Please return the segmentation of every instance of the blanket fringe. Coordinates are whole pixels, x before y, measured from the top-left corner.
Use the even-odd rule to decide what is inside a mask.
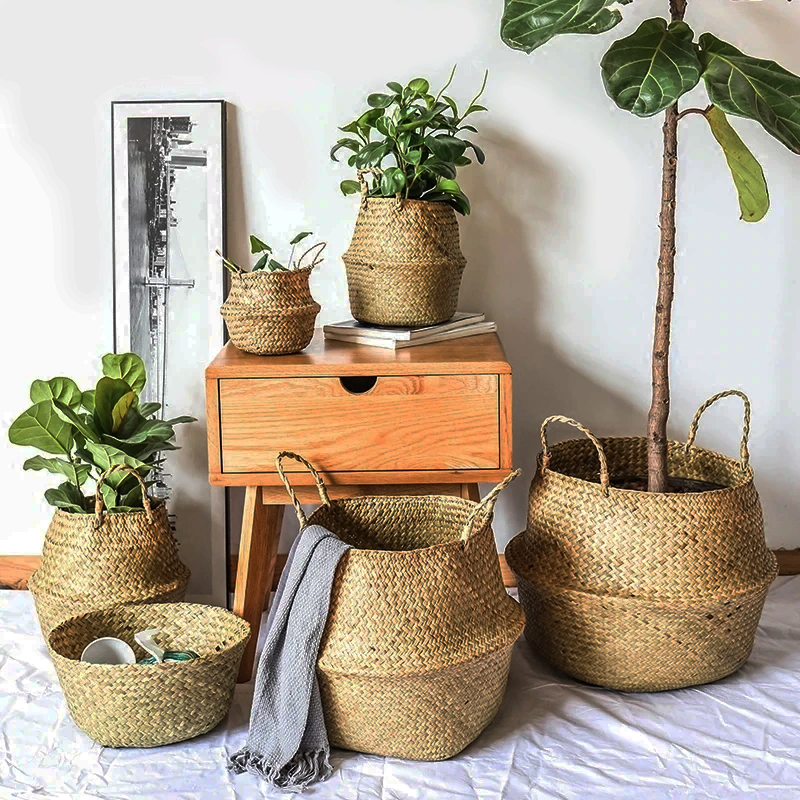
[[[230,758],[228,768],[238,774],[246,771],[263,779],[269,784],[288,792],[298,793],[303,791],[311,784],[324,780],[330,776],[333,770],[328,758],[328,753],[323,750],[296,753],[288,763],[278,767],[266,763],[265,758],[254,753],[245,747]]]

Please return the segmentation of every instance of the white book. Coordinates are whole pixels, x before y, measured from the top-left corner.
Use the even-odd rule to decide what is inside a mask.
[[[325,338],[329,340],[346,342],[394,350],[432,343],[473,336],[497,331],[495,322],[482,321],[474,324],[452,330],[438,331],[425,337],[408,340],[397,340],[374,337],[365,333],[360,335],[346,334],[341,334],[337,332],[325,332]]]
[[[419,327],[375,327],[351,319],[344,322],[329,324],[322,327],[327,338],[329,334],[336,334],[340,337],[367,337],[399,341],[408,341],[426,337],[435,333],[459,329],[485,320],[485,314],[474,312],[457,312],[450,320],[434,325]]]

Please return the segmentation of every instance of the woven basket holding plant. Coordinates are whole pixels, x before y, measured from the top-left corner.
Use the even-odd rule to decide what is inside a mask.
[[[322,261],[321,255],[327,243],[320,242],[305,251],[297,261],[293,261],[296,245],[312,233],[303,231],[290,241],[292,248],[286,267],[272,257],[272,248],[255,236],[250,237],[251,253],[261,255],[250,273],[223,256],[223,263],[231,274],[231,290],[221,309],[231,338],[235,346],[244,351],[261,355],[287,354],[301,351],[307,347],[313,336],[316,317],[322,307],[311,296],[309,282],[310,274]]]
[[[57,508],[44,539],[41,563],[28,582],[44,637],[62,620],[80,613],[128,602],[159,602],[183,600],[189,578],[189,569],[181,562],[164,501],[148,499],[148,491],[167,451],[178,449],[173,442],[176,425],[195,420],[185,416],[167,420],[154,418],[161,406],[157,403],[140,402],[139,396],[146,383],[146,371],[140,356],[131,353],[105,355],[102,360],[104,375],[93,390],[82,392],[74,381],[64,377],[33,381],[30,394],[33,405],[15,420],[8,431],[11,443],[38,448],[49,455],[29,458],[22,467],[27,470],[44,470],[66,478],[58,487],[46,490],[45,499]],[[97,481],[93,492],[85,495],[83,486],[93,478]]]
[[[669,440],[667,430],[671,401],[669,366],[677,247],[676,217],[679,127],[701,120],[719,146],[733,180],[742,220],[751,224],[764,218],[771,204],[763,170],[730,121],[728,115],[752,120],[794,153],[800,153],[800,78],[772,61],[753,57],[706,31],[697,38],[687,19],[687,0],[668,0],[668,15],[645,19],[632,33],[612,43],[599,63],[606,92],[618,107],[640,118],[664,113],[657,292],[651,367],[651,397],[646,437],[597,440],[571,419],[554,417],[580,428],[589,438],[545,448],[530,496],[528,531],[508,545],[508,560],[520,581],[520,594],[528,614],[528,640],[558,666],[584,681],[627,690],[658,690],[707,682],[731,673],[748,658],[768,586],[776,574],[775,560],[766,549],[761,512],[747,453],[749,402],[741,392],[721,392],[700,408],[686,446]],[[625,3],[598,3],[594,12],[578,12],[578,1],[506,0],[499,33],[509,47],[529,53],[563,34],[601,35],[623,23]],[[692,446],[698,417],[715,399],[736,393],[746,404],[741,463]],[[709,103],[704,107],[678,107],[703,82]]]
[[[458,223],[455,213],[470,214],[470,203],[456,181],[457,169],[471,163],[466,150],[471,149],[479,163],[485,162],[482,149],[463,136],[465,131],[478,132],[464,120],[470,115],[486,109],[476,103],[485,88],[486,76],[478,94],[460,114],[456,101],[444,93],[452,81],[455,67],[444,88],[435,96],[430,93],[428,80],[417,78],[404,87],[394,81],[387,84],[391,93],[373,93],[366,98],[370,109],[340,130],[351,135],[338,140],[330,152],[333,160],[342,148],[352,151],[347,164],[356,167],[358,180],[342,180],[341,189],[345,195],[361,193],[361,202],[351,242],[342,259],[345,263],[352,315],[358,320],[371,325],[394,326],[420,326],[445,322],[456,313],[462,273],[467,263],[460,249]],[[394,165],[385,165],[387,159],[394,160]]]

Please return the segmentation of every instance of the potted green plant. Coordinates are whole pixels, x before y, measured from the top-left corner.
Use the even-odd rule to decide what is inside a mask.
[[[470,214],[470,202],[456,180],[459,169],[472,163],[471,155],[482,165],[486,157],[480,147],[467,137],[478,130],[466,119],[487,109],[478,103],[486,85],[486,73],[477,95],[460,111],[456,101],[446,93],[455,75],[455,66],[443,88],[432,95],[428,79],[417,77],[404,86],[391,80],[387,85],[389,92],[371,93],[367,98],[367,110],[339,130],[349,135],[338,140],[329,153],[334,162],[341,150],[351,151],[346,163],[357,170],[357,179],[342,180],[340,187],[344,195],[361,194],[361,202],[350,246],[341,258],[345,262],[352,315],[359,321],[378,326],[423,326],[447,321],[456,312],[461,279],[466,262],[461,251],[456,213]]]
[[[234,345],[244,351],[261,355],[287,354],[301,351],[309,344],[313,336],[315,321],[321,307],[311,296],[309,283],[310,273],[323,261],[322,255],[327,243],[319,242],[304,250],[300,257],[295,259],[296,246],[313,234],[309,232],[300,232],[289,242],[291,249],[285,265],[273,256],[273,248],[254,235],[249,236],[251,253],[259,256],[251,271],[247,271],[217,251],[225,266],[231,274],[231,290],[221,309]]]
[[[163,461],[166,452],[178,449],[174,441],[176,425],[196,421],[186,415],[166,420],[158,419],[159,403],[139,401],[147,380],[145,365],[136,353],[109,354],[102,357],[103,375],[92,390],[82,391],[72,379],[64,377],[33,381],[30,390],[32,405],[11,424],[7,434],[11,443],[40,450],[47,455],[36,455],[24,461],[23,470],[47,471],[64,479],[57,487],[46,490],[44,499],[57,509],[45,537],[41,563],[29,582],[44,635],[56,624],[74,614],[120,602],[182,600],[190,573],[179,560],[164,501],[148,499],[153,473]],[[96,489],[86,494],[85,486],[94,482]]]
[[[668,441],[667,426],[670,406],[669,357],[676,246],[675,212],[679,121],[702,116],[720,147],[732,176],[744,222],[758,222],[768,212],[769,197],[762,168],[728,120],[728,114],[755,121],[790,150],[800,154],[800,79],[773,61],[754,58],[708,32],[697,38],[685,18],[687,0],[669,0],[669,18],[646,19],[633,33],[613,43],[600,62],[605,91],[620,108],[642,118],[664,113],[658,297],[652,353],[652,393],[647,438],[574,440],[548,449],[543,435],[543,453],[531,493],[527,540],[521,533],[506,552],[521,581],[523,599],[531,609],[529,639],[558,664],[579,678],[622,688],[667,688],[712,680],[738,668],[748,656],[766,590],[775,573],[775,563],[765,546],[760,504],[753,485],[747,445],[750,415],[748,399],[739,391],[720,392],[700,407],[686,444]],[[626,0],[506,0],[500,36],[508,46],[530,53],[560,34],[601,34],[619,25]],[[699,417],[710,404],[733,393],[745,402],[745,428],[739,462],[693,446]],[[678,109],[678,100],[702,81],[710,99],[707,107]],[[585,632],[581,665],[564,654],[578,652],[558,631]],[[737,619],[722,626],[719,606],[736,596]],[[672,658],[663,661],[660,635],[679,643]],[[695,610],[679,605],[694,590]],[[576,421],[558,417],[546,420],[567,422],[590,434]],[[624,643],[612,633],[627,629]],[[600,486],[596,486],[600,455]],[[641,677],[649,668],[651,681]]]

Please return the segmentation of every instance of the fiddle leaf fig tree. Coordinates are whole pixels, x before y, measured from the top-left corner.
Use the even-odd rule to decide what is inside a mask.
[[[92,513],[94,509],[93,497],[84,494],[82,488],[91,477],[95,480],[111,466],[122,464],[132,467],[144,478],[163,462],[162,453],[179,449],[173,442],[176,425],[195,421],[193,417],[183,416],[168,420],[155,419],[160,403],[140,402],[139,397],[147,382],[146,368],[141,358],[133,353],[117,354],[109,353],[102,358],[103,376],[92,390],[82,392],[72,379],[64,377],[33,381],[30,390],[31,406],[11,424],[8,434],[11,443],[41,450],[49,456],[36,455],[24,461],[23,470],[45,471],[65,479],[60,485],[45,492],[45,499],[52,505],[72,513]],[[130,473],[118,472],[108,476],[101,489],[107,510],[111,513],[132,511],[143,507],[140,485]]]
[[[664,113],[660,236],[659,275],[652,357],[652,394],[648,422],[648,491],[669,492],[667,461],[667,425],[670,407],[669,360],[672,307],[675,276],[676,233],[675,218],[678,154],[678,122],[688,115],[703,116],[727,163],[737,195],[742,221],[756,222],[764,218],[771,203],[762,167],[729,121],[728,114],[754,121],[791,151],[800,154],[800,78],[773,61],[751,57],[708,32],[697,37],[685,19],[687,0],[669,0],[669,19],[658,17],[646,20],[633,33],[612,43],[601,62],[601,75],[607,93],[620,108],[642,118]],[[602,34],[623,22],[623,7],[633,0],[505,0],[500,36],[509,47],[530,53],[560,34]],[[705,108],[678,109],[678,100],[702,81],[710,102]]]

